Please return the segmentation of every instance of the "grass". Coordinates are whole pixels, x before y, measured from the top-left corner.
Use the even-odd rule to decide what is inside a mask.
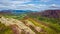
[[[42,34],[40,32],[36,31],[34,27],[30,25],[31,26],[29,26],[31,30],[35,32],[37,34]]]
[[[2,15],[7,18],[11,18],[18,19],[18,20],[22,19],[27,15],[25,14],[21,14],[17,15]]]
[[[13,32],[9,26],[6,26],[0,22],[0,34],[13,34]]]
[[[48,27],[50,29],[54,31],[56,31],[57,34],[60,33],[60,18],[51,18],[39,16],[34,17],[34,16],[31,17],[30,15],[31,18],[35,18],[40,21],[45,22],[43,23],[49,24]],[[36,24],[33,22],[36,26],[37,24],[36,22]],[[42,26],[40,24],[40,26],[41,28]],[[48,28],[44,28],[44,27],[42,28],[46,29]],[[37,25],[39,26],[39,24]]]
[[[45,31],[46,31],[46,34],[56,34],[60,33],[60,26],[58,22],[60,22],[58,19],[52,18],[42,17],[38,17],[38,16],[35,18],[47,24],[50,24],[47,26],[43,25],[37,22],[32,19],[27,19],[29,20],[36,26],[40,27],[41,28]],[[8,27],[5,28],[4,29],[5,25],[1,25],[1,23],[0,26],[1,26],[0,29],[1,27],[4,28],[3,30],[1,32],[0,30],[1,34],[7,34],[9,33],[12,34],[12,32],[10,28]],[[8,15],[10,16],[5,15],[5,17],[10,18],[18,19],[19,20],[24,18],[23,15],[18,16]],[[41,33],[36,32],[37,34],[41,34],[39,33],[43,34],[45,32],[39,32]],[[34,28],[30,28],[34,31],[35,31]],[[34,18],[33,16],[32,18]],[[7,28],[8,28],[8,29],[7,30]],[[4,32],[5,33],[3,33],[3,32]]]
[[[43,30],[47,32],[46,34],[59,34],[57,32],[52,29],[48,27],[38,23],[35,21],[31,19],[30,20],[34,25],[39,27],[43,29]]]
[[[47,17],[43,18],[43,17],[38,20],[40,20],[47,24],[48,23],[49,23],[49,27],[56,31],[56,32],[60,33],[60,22],[59,24],[60,20],[60,19],[56,18],[45,18]],[[41,20],[42,19],[44,20]]]

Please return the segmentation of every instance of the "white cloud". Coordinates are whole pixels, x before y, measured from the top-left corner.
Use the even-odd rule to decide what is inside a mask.
[[[24,10],[39,10],[45,7],[47,5],[41,4],[37,5],[35,4],[24,4],[18,1],[13,1],[11,2],[6,3],[8,2],[5,3],[5,2],[1,4],[0,5],[0,9],[13,9]]]
[[[2,0],[0,1],[0,9],[18,9],[18,10],[42,10],[42,9],[47,9],[48,6],[44,4],[39,4],[39,5],[36,5],[36,4],[24,4],[24,3],[31,2],[31,0]],[[56,4],[53,4],[49,6],[57,6]],[[41,0],[41,1],[44,1],[44,2],[47,1],[47,0]],[[50,1],[48,0],[48,1]]]
[[[20,1],[16,0],[2,0],[1,2],[0,0],[0,4],[8,5],[12,5],[15,4],[13,5],[19,4],[28,3],[26,2],[31,2],[31,0],[18,0]]]
[[[50,6],[56,7],[60,7],[60,5],[56,4],[51,4]]]
[[[39,0],[42,2],[48,2],[53,0]]]
[[[52,4],[51,6],[58,6],[56,4]]]
[[[24,3],[31,2],[31,0],[0,0],[0,10],[2,8],[3,9],[7,8],[8,9],[18,9],[16,8],[20,6],[24,6]],[[22,8],[23,7],[21,7],[21,8]]]

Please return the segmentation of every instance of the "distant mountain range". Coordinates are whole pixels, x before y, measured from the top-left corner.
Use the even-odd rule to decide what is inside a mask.
[[[0,10],[0,14],[20,14],[32,12],[33,11],[27,10],[2,10],[1,12]]]
[[[60,18],[60,10],[45,10],[44,11],[33,13],[31,13],[28,15],[37,16],[47,17],[52,18]]]
[[[60,18],[60,10],[47,10],[43,12],[42,11],[41,16],[50,17],[56,18]]]
[[[60,10],[48,10],[40,11],[36,11],[24,10],[2,10],[1,12],[0,10],[0,14],[29,14],[27,15],[37,16],[48,17],[53,18],[51,17],[56,18],[60,18]]]

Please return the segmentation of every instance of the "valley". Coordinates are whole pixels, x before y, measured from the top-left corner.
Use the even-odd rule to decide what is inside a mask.
[[[37,12],[36,14],[36,12],[32,13],[28,12],[30,13],[17,14],[14,15],[10,13],[6,14],[2,13],[1,15],[0,13],[0,27],[1,25],[0,29],[0,33],[3,34],[60,34],[60,26],[59,22],[60,22],[57,18],[58,17],[54,18],[50,17],[46,16],[48,17],[44,16],[45,17],[41,16],[45,14],[41,14],[41,12]],[[49,13],[50,13],[49,11],[48,15]],[[51,15],[49,15],[49,16],[50,16]],[[54,17],[54,16],[53,15],[53,17]],[[57,20],[57,21],[56,22],[56,20]]]

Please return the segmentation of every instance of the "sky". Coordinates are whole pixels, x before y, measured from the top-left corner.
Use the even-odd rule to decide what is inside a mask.
[[[60,9],[60,0],[0,0],[0,10],[5,10],[9,9],[14,10],[37,10],[37,11],[49,9]]]

